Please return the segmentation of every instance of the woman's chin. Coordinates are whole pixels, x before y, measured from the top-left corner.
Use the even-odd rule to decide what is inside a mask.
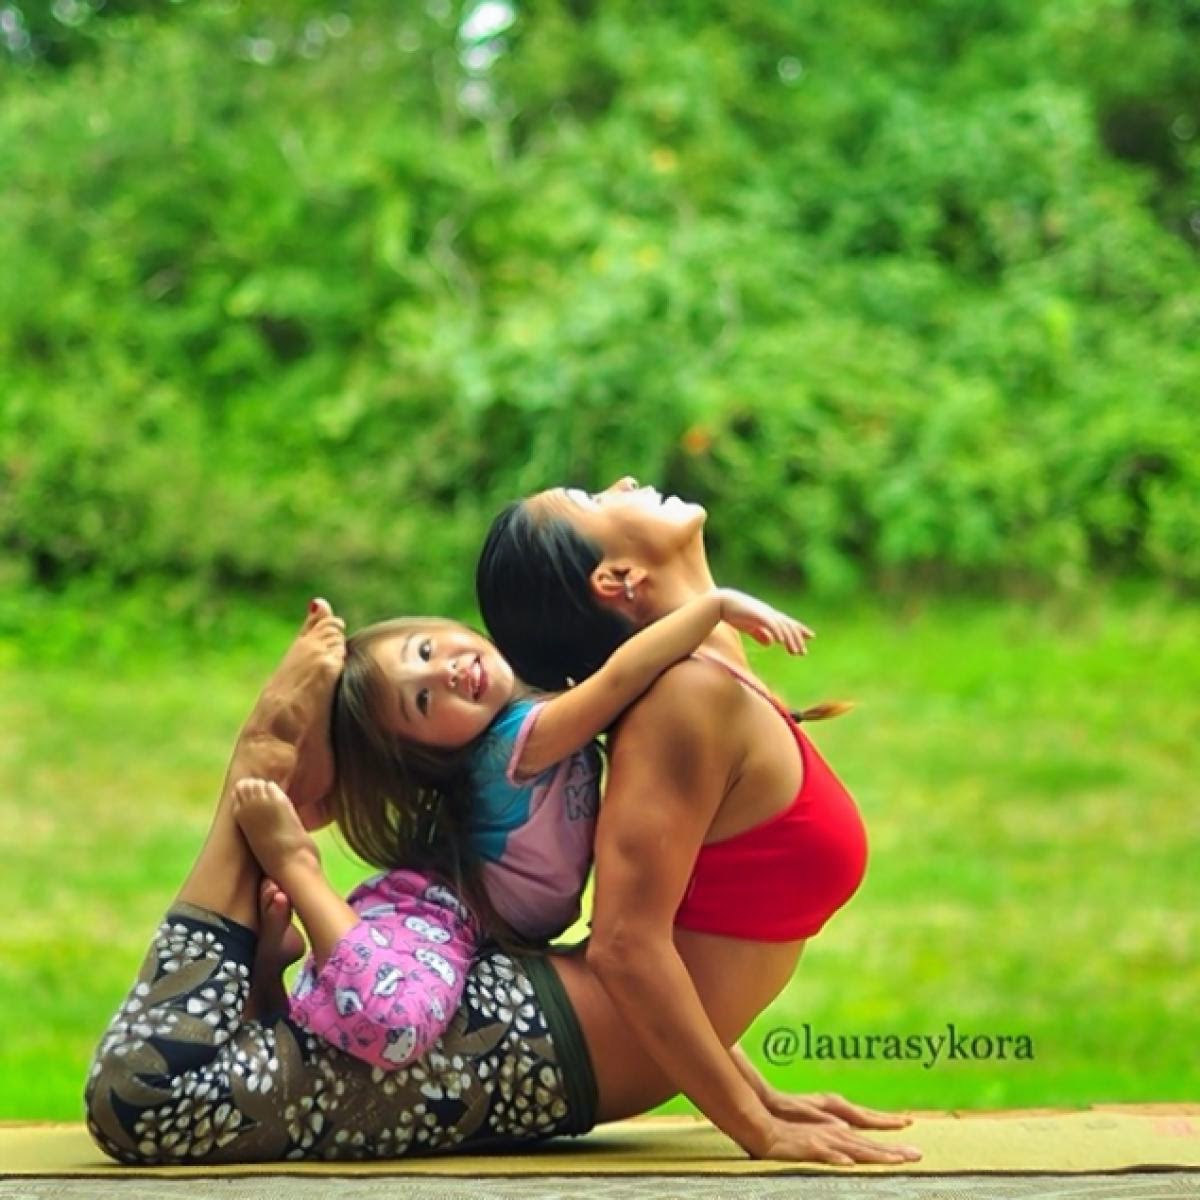
[[[665,512],[669,513],[682,524],[697,523],[702,526],[707,518],[707,511],[700,503],[684,500],[678,496],[673,495],[663,500],[662,507]]]

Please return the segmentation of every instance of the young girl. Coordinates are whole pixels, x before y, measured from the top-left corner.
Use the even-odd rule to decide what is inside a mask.
[[[346,665],[334,694],[332,726],[338,783],[332,799],[336,820],[349,845],[369,863],[385,868],[342,901],[322,873],[317,851],[284,793],[272,784],[247,779],[238,784],[235,805],[238,821],[264,871],[285,893],[308,932],[312,952],[293,993],[290,1016],[302,1027],[385,1071],[403,1067],[428,1052],[457,1012],[467,968],[484,937],[536,946],[561,933],[576,919],[590,863],[601,767],[594,740],[673,663],[695,651],[722,619],[766,645],[777,643],[800,655],[813,631],[747,594],[717,588],[669,614],[623,643],[596,674],[560,695],[536,694],[522,684],[491,642],[464,625],[436,618],[399,619],[368,627],[346,643]],[[517,1013],[529,998],[514,987],[510,1000]]]

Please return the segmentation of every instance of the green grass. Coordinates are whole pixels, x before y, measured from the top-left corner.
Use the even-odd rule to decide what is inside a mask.
[[[1028,608],[1009,603],[929,602],[902,610],[795,608],[820,634],[806,661],[755,651],[762,673],[796,703],[849,695],[860,703],[854,715],[814,729],[814,738],[858,798],[873,847],[866,883],[852,904],[809,946],[788,990],[756,1024],[744,1043],[761,1063],[763,1038],[771,1029],[809,1024],[816,1034],[939,1034],[952,1022],[961,1032],[1029,1035],[1033,1062],[802,1061],[763,1067],[769,1078],[791,1089],[833,1088],[881,1105],[942,1108],[1196,1098],[1200,1093],[1200,813],[1194,788],[1200,773],[1200,613],[1149,594]],[[94,1043],[135,972],[151,932],[202,838],[232,739],[263,677],[287,641],[289,625],[245,613],[222,645],[220,624],[194,646],[175,629],[133,625],[131,615],[60,613],[42,603],[39,625],[0,638],[0,992],[0,1118],[78,1118],[81,1081]],[[326,862],[347,889],[361,870],[325,835]]]

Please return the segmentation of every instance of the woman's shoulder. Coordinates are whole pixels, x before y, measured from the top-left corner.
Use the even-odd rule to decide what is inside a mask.
[[[653,684],[623,714],[614,731],[619,738],[622,729],[634,730],[649,726],[662,726],[677,734],[691,729],[699,733],[729,732],[728,720],[731,715],[741,710],[744,690],[730,669],[706,656],[692,656],[676,663],[660,674]]]

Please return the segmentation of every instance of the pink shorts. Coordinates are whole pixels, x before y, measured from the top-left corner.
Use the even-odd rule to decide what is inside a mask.
[[[349,894],[348,901],[361,920],[338,944],[318,973],[311,956],[304,964],[291,998],[290,1015],[297,1024],[353,1056],[389,1072],[422,1057],[445,1032],[459,1006],[467,972],[481,940],[479,927],[455,894],[429,876],[414,871],[396,870],[371,877]]]

